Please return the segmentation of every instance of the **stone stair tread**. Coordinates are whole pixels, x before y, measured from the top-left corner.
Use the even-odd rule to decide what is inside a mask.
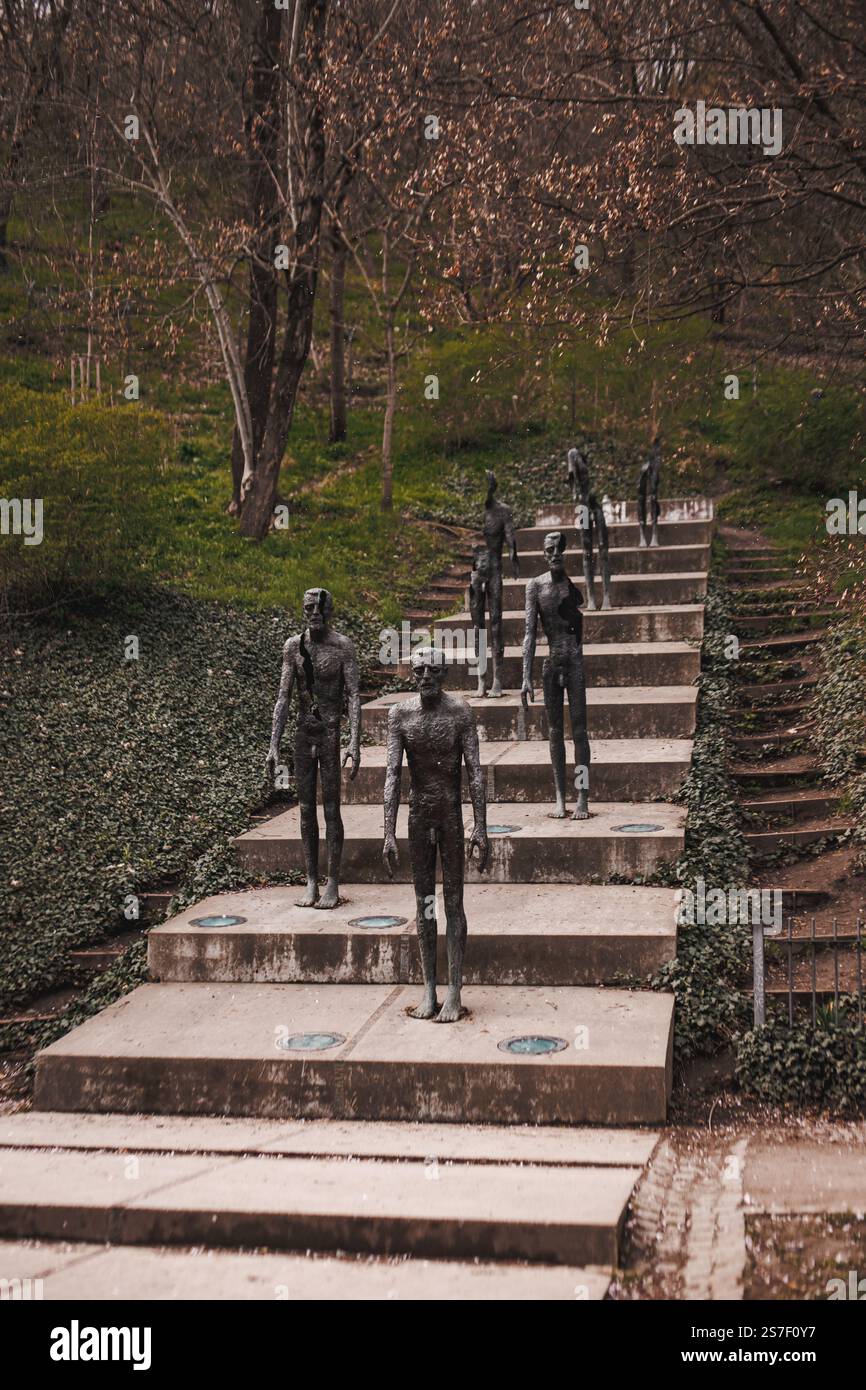
[[[712,499],[704,497],[675,497],[660,500],[659,523],[680,520],[714,520],[714,505]],[[573,524],[574,504],[563,503],[543,505],[536,514],[536,525],[564,525]],[[634,498],[615,502],[617,520],[635,522],[638,517],[638,504]]]
[[[421,978],[415,926],[416,904],[411,884],[342,884],[340,906],[330,911],[298,907],[299,887],[281,886],[216,895],[192,906],[151,931],[148,938],[150,974],[154,979],[219,982],[250,982],[405,983]],[[513,884],[478,883],[466,885],[464,899],[470,929],[464,977],[467,984],[593,984],[621,980],[624,974],[644,978],[674,957],[676,944],[676,895],[673,889],[628,885],[526,884],[516,894]],[[244,918],[238,925],[207,927],[193,925],[193,920],[219,914]],[[440,931],[440,976],[444,981],[446,968],[444,931]]]
[[[0,1277],[43,1279],[42,1295],[46,1301],[181,1300],[274,1300],[277,1291],[290,1301],[501,1301],[597,1301],[605,1298],[613,1272],[605,1267],[424,1259],[417,1258],[321,1255],[314,1259],[296,1254],[212,1249],[203,1257],[200,1251],[148,1246],[110,1246],[81,1242],[0,1242]]]
[[[144,984],[43,1050],[37,1057],[35,1099],[38,1109],[240,1115],[277,1118],[391,1119],[498,1124],[659,1124],[664,1118],[669,1092],[673,997],[658,992],[576,987],[475,986],[464,993],[467,1016],[452,1026],[409,1018],[420,996],[417,985],[207,984]],[[564,1048],[541,1056],[502,1051],[500,1042],[528,1035],[561,1038]],[[325,1031],[343,1040],[325,1050],[286,1050],[278,1039]]]
[[[631,685],[665,684],[665,675],[676,685],[688,683],[684,676],[697,677],[700,664],[700,646],[683,641],[654,641],[650,642],[627,642],[583,643],[583,653],[587,685]],[[452,675],[452,688],[461,689],[457,682],[466,682],[471,689],[477,681],[477,669],[466,652],[445,652],[446,664]],[[522,666],[522,647],[516,644],[504,646],[502,667],[504,684],[511,687],[517,682]],[[538,644],[533,671],[537,679],[536,698],[540,698],[541,666],[548,649]],[[408,662],[389,669],[401,676],[409,675]]]
[[[373,1158],[409,1161],[540,1164],[561,1166],[642,1167],[649,1161],[659,1137],[657,1131],[642,1129],[554,1126],[511,1126],[443,1124],[400,1121],[311,1119],[296,1120],[170,1115],[64,1112],[30,1110],[0,1117],[0,1149],[122,1150],[207,1155]]]
[[[665,802],[593,802],[589,820],[553,819],[548,814],[549,803],[498,802],[488,818],[488,825],[508,826],[506,832],[490,834],[491,853],[487,871],[482,877],[473,863],[466,867],[469,882],[584,882],[591,877],[609,878],[613,873],[649,873],[661,859],[674,859],[683,847],[684,808]],[[236,853],[247,866],[265,870],[302,868],[299,810],[296,806],[234,839]],[[386,875],[380,859],[384,820],[381,805],[346,805],[342,812],[345,834],[343,866],[345,878],[381,883]],[[400,856],[396,877],[405,882],[409,874],[407,830],[407,808],[404,801],[398,814],[397,835]],[[626,832],[619,827],[636,824],[659,827],[650,831]],[[471,831],[471,808],[464,810],[464,825]]]
[[[526,1164],[485,1165],[482,1179],[476,1164],[455,1162],[436,1180],[426,1181],[417,1164],[378,1159],[204,1156],[17,1149],[4,1154],[4,1192],[0,1226],[3,1236],[154,1244],[178,1242],[222,1246],[268,1246],[273,1249],[322,1250],[449,1257],[458,1249],[464,1261],[473,1257],[560,1261],[571,1265],[613,1263],[626,1206],[641,1169],[626,1167],[566,1167]],[[136,1175],[129,1177],[129,1157],[137,1158]]]
[[[666,686],[588,687],[587,692],[587,706],[614,705],[630,707],[642,704],[651,704],[660,699],[673,703],[691,705],[697,700],[697,688],[693,685]],[[492,700],[489,696],[477,696],[467,691],[461,695],[473,709],[489,709],[499,707],[522,707],[521,692],[516,689],[504,689],[501,697]],[[414,691],[387,692],[363,705],[364,711],[383,708],[413,697]]]

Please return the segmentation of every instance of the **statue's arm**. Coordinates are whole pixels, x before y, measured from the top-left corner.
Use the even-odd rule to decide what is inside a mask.
[[[404,740],[400,720],[400,709],[395,706],[390,710],[387,729],[387,762],[384,792],[384,818],[386,839],[396,836],[396,825],[400,799],[401,772],[404,752]]]
[[[538,614],[537,587],[535,579],[528,579],[526,587],[525,628],[523,647],[523,690],[532,695],[532,670],[536,645]]]
[[[514,577],[517,577],[519,570],[519,559],[517,547],[513,517],[513,513],[509,509],[506,515],[504,530],[505,538],[510,554],[513,570]]]
[[[470,708],[466,707],[461,726],[461,741],[462,757],[467,770],[471,802],[473,807],[474,824],[469,843],[469,856],[477,855],[479,871],[485,869],[489,851],[486,820],[486,794],[485,781],[481,766],[479,744],[475,718]]]
[[[353,758],[353,776],[357,771],[360,759],[360,731],[361,709],[359,669],[355,644],[346,638],[346,653],[344,665],[344,677],[347,695],[349,718],[349,745],[348,752]]]
[[[292,642],[290,638],[284,645],[280,685],[273,713],[271,738],[268,758],[276,762],[278,755],[279,745],[286,725],[291,697],[295,679],[295,666]]]

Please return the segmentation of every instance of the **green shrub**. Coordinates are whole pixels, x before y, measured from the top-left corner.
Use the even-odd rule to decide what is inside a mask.
[[[839,495],[862,480],[866,418],[862,395],[848,384],[817,389],[815,378],[804,372],[776,373],[759,386],[756,396],[741,400],[731,416],[731,448],[736,462],[749,474],[789,485],[792,489],[828,498]]]
[[[747,1094],[766,1102],[800,1107],[817,1106],[844,1112],[862,1112],[866,1107],[866,1031],[856,1028],[854,1010],[843,1001],[837,1017],[821,1021],[814,1029],[804,1025],[789,1026],[787,1020],[774,1020],[745,1034],[737,1044],[736,1075],[740,1085]]]

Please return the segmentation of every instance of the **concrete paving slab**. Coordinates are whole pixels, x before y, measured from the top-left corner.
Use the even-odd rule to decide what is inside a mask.
[[[582,821],[552,819],[545,804],[508,802],[496,803],[495,814],[488,815],[488,826],[496,827],[490,835],[490,858],[483,876],[473,860],[466,868],[468,882],[529,883],[585,883],[617,877],[627,879],[650,874],[661,862],[672,860],[681,852],[684,841],[685,810],[681,807],[663,802],[592,803],[590,819]],[[246,866],[271,872],[303,868],[298,807],[291,808],[232,841],[239,858]],[[381,883],[388,878],[382,862],[383,814],[381,806],[359,805],[342,808],[345,837],[342,864],[345,881]],[[404,803],[398,812],[397,831],[399,858],[394,878],[403,883],[411,880],[407,829],[408,811]],[[471,831],[472,816],[468,807],[463,818],[468,835]]]
[[[636,739],[594,740],[591,745],[590,795],[601,801],[650,800],[675,796],[690,766],[693,744],[687,740]],[[554,798],[553,777],[547,743],[528,741],[483,742],[480,749],[481,763],[485,773],[487,802],[552,802]],[[345,770],[342,782],[342,804],[382,804],[388,751],[385,745],[364,746],[360,768],[353,780]],[[463,768],[463,801],[470,801],[467,773]],[[574,779],[573,746],[569,751],[568,777]],[[408,796],[409,772],[403,766],[403,794]]]
[[[636,604],[628,607],[583,612],[583,634],[586,642],[644,642],[662,640],[700,640],[703,632],[704,604],[671,604],[661,607]],[[436,619],[433,624],[440,644],[445,644],[443,633],[460,633],[462,641],[472,625],[471,615],[467,609],[459,613]],[[522,609],[503,612],[503,639],[506,644],[522,644],[525,627],[525,614]]]
[[[744,1196],[747,1211],[753,1214],[858,1214],[861,1219],[866,1213],[866,1156],[861,1137],[846,1143],[793,1140],[786,1136],[782,1142],[765,1142],[753,1139],[748,1146],[744,1168]]]
[[[531,1163],[561,1166],[642,1167],[648,1163],[659,1137],[656,1131],[645,1129],[470,1125],[389,1121],[294,1120],[288,1121],[227,1117],[175,1116],[29,1111],[0,1119],[0,1148],[42,1149],[46,1148],[254,1156],[268,1153],[296,1157],[367,1157],[422,1162]]]
[[[6,1239],[84,1240],[131,1244],[179,1244],[350,1251],[380,1255],[404,1254],[449,1258],[459,1249],[462,1258],[534,1260],[572,1264],[614,1264],[625,1208],[641,1169],[521,1165],[487,1165],[482,1182],[475,1164],[405,1164],[387,1160],[278,1157],[215,1158],[192,1174],[189,1159],[183,1156],[15,1149],[4,1153],[4,1186],[0,1204],[0,1234]]]
[[[588,686],[658,686],[691,684],[696,680],[700,669],[700,648],[680,641],[583,644],[585,676]],[[448,686],[455,690],[474,689],[477,684],[477,666],[462,653],[446,652]],[[523,662],[521,646],[506,646],[501,666],[501,677],[504,688],[520,690]],[[533,676],[537,699],[544,703],[541,689],[542,669],[547,649],[538,647],[533,666]],[[407,664],[394,668],[397,674],[407,676],[410,668]]]
[[[408,1011],[418,1002],[418,987],[363,985],[214,985],[165,983],[143,986],[43,1050],[37,1058],[36,1105],[40,1109],[309,1118],[413,1120],[493,1124],[653,1124],[663,1121],[670,1085],[673,999],[659,993],[587,988],[473,987],[465,992],[466,1016],[457,1024],[444,1026],[411,1018]],[[499,1045],[514,1037],[554,1037],[560,1050],[537,1055],[503,1050]],[[319,1051],[300,1046],[309,1033],[318,1046],[322,1033],[334,1034],[335,1044]]]
[[[416,937],[414,892],[410,884],[343,884],[341,906],[329,911],[297,907],[299,888],[282,887],[213,896],[149,932],[148,961],[153,979],[195,982],[230,982],[414,983],[421,979]],[[470,884],[464,889],[469,936],[465,973],[466,984],[578,984],[603,983],[652,974],[676,953],[676,892],[671,889],[627,886],[526,885],[517,899],[510,884]],[[209,928],[191,924],[216,913],[245,918],[239,925]],[[445,930],[440,932],[439,979],[446,980]],[[436,914],[445,921],[441,903]]]
[[[709,544],[679,544],[644,548],[637,545],[611,550],[609,555],[612,575],[660,573],[680,573],[708,570],[710,558]],[[580,536],[575,529],[564,527],[567,539],[566,562],[573,579],[579,585],[582,572]],[[520,550],[520,574],[525,578],[547,572],[547,564],[543,550]]]
[[[588,729],[591,739],[616,738],[689,738],[695,730],[697,687],[693,685],[653,687],[598,687],[587,690]],[[478,697],[467,690],[462,693],[475,714],[480,739],[494,741],[548,739],[548,727],[543,701],[537,700],[524,710],[518,690],[505,691],[500,699]],[[392,704],[410,697],[411,692],[395,692],[365,703],[362,712],[362,730],[377,743],[385,743],[388,712]],[[565,715],[566,734],[570,734],[570,716],[566,702]]]
[[[27,1277],[6,1271],[31,1268],[45,1270],[39,1296],[48,1301],[183,1301],[187,1300],[360,1301],[597,1301],[605,1297],[612,1273],[602,1267],[422,1260],[403,1257],[313,1256],[264,1253],[249,1254],[217,1249],[192,1251],[168,1247],[132,1247],[52,1242],[0,1242],[0,1279]]]

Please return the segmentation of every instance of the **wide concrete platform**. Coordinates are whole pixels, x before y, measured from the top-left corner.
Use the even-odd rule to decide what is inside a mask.
[[[714,516],[714,505],[712,499],[704,497],[674,497],[660,500],[659,522],[703,520],[713,521]],[[558,525],[563,526],[574,523],[574,503],[544,504],[536,514],[536,526]],[[638,505],[637,498],[612,502],[611,507],[612,524],[619,522],[638,522]]]
[[[655,686],[691,684],[697,679],[700,666],[700,648],[680,641],[583,644],[585,678],[588,686]],[[475,689],[477,685],[477,668],[463,653],[446,652],[449,686],[454,689]],[[522,648],[506,645],[501,666],[501,677],[504,688],[520,689],[522,678]],[[543,698],[540,690],[543,663],[548,649],[539,642],[533,666],[533,676],[539,700]],[[407,677],[410,671],[408,664],[394,668],[397,675]]]
[[[660,522],[658,530],[660,545],[709,544],[712,538],[712,521],[703,519]],[[639,526],[637,520],[629,522],[613,522],[608,525],[610,551],[628,547],[639,546]],[[552,528],[550,524],[519,528],[515,533],[519,550],[543,550],[544,539]],[[573,508],[568,520],[563,524],[568,531],[570,540],[574,540],[578,526]],[[597,539],[594,547],[597,551]]]
[[[659,573],[684,573],[708,570],[711,549],[708,544],[660,545],[656,547],[641,547],[637,545],[610,551],[609,555],[612,575]],[[581,544],[580,537],[576,530],[565,528],[567,537],[566,564],[576,583],[582,577]],[[543,550],[523,550],[519,555],[521,575],[525,578],[545,573],[548,567]]]
[[[690,738],[695,731],[697,687],[693,685],[651,687],[594,687],[587,691],[588,730],[592,740],[628,738]],[[478,697],[469,691],[462,692],[475,715],[480,740],[503,741],[519,739],[548,740],[548,726],[543,700],[538,699],[524,709],[518,690],[506,690],[501,698]],[[379,744],[386,740],[388,714],[392,704],[411,697],[411,692],[395,692],[365,703],[362,714],[362,731]],[[564,713],[566,734],[570,734],[570,716],[566,700]]]
[[[600,801],[631,801],[670,798],[676,793],[688,771],[693,752],[690,740],[632,739],[612,740],[596,739],[591,745],[590,794]],[[485,771],[487,803],[519,801],[552,803],[554,795],[549,749],[545,741],[485,741],[480,747],[481,765]],[[382,804],[387,763],[386,745],[364,746],[360,769],[354,779],[344,770],[342,788],[342,804]],[[404,762],[402,781],[404,794],[409,795],[409,774]],[[574,777],[573,746],[568,751],[568,776]],[[463,768],[463,801],[469,801],[468,778]]]
[[[583,637],[587,643],[622,642],[649,642],[661,640],[700,640],[703,630],[704,606],[700,604],[673,604],[662,607],[634,605],[627,608],[583,611]],[[522,643],[525,627],[525,613],[521,609],[503,613],[503,637],[506,644]],[[465,632],[473,626],[468,610],[446,617],[435,619],[435,631]]]
[[[302,1118],[415,1120],[464,1124],[651,1124],[663,1121],[670,1089],[673,998],[660,993],[586,988],[473,987],[465,992],[466,1016],[451,1026],[417,1020],[408,1014],[419,998],[418,986],[283,984],[159,984],[143,985],[41,1052],[36,1063],[35,1104],[40,1109]],[[558,1050],[537,1054],[504,1050],[500,1045],[524,1037],[554,1038]],[[73,1234],[65,1227],[21,1229],[20,1214],[0,1234],[58,1236]],[[362,1206],[359,1194],[337,1185],[350,1212]],[[8,1165],[12,1151],[4,1159],[4,1189],[0,1212],[9,1201]],[[173,1238],[149,1229],[135,1238],[147,1241]],[[247,1243],[265,1243],[257,1230],[244,1229]],[[122,1191],[122,1165],[115,1161],[116,1191]],[[218,1183],[208,1193],[211,1211],[220,1196]],[[184,1159],[186,1177],[198,1172],[192,1159]],[[578,1257],[561,1253],[554,1258],[588,1260],[585,1250]],[[470,1254],[485,1254],[469,1237]],[[488,1251],[505,1257],[508,1251],[500,1246]],[[92,1238],[78,1227],[75,1238]]]
[[[16,1149],[5,1151],[0,1209],[0,1233],[3,1237],[117,1242],[121,1244],[173,1244],[448,1257],[541,1261],[574,1265],[615,1263],[620,1225],[640,1169],[497,1164],[485,1166],[482,1181],[477,1165],[457,1162],[437,1167],[375,1159],[252,1157]]]
[[[320,1301],[596,1301],[605,1298],[613,1272],[607,1268],[501,1262],[414,1259],[403,1256],[302,1255],[168,1247],[117,1246],[69,1241],[4,1241],[0,1243],[0,1278],[10,1280],[13,1298],[17,1281],[40,1281],[31,1285],[45,1301],[215,1301],[219,1300]]]
[[[693,604],[705,597],[707,590],[707,571],[695,571],[690,573],[643,573],[612,575],[611,589],[613,606],[617,608],[634,604],[647,606],[670,603]],[[515,579],[505,578],[503,582],[503,605],[506,610],[524,610],[526,577]],[[571,578],[582,591],[582,575],[572,559],[570,566]],[[597,579],[595,587],[596,600],[600,603],[602,598],[602,583]]]
[[[341,906],[329,911],[298,907],[299,889],[279,887],[220,895],[204,900],[149,932],[148,968],[153,979],[198,982],[321,982],[414,983],[421,979],[415,926],[416,906],[413,888],[407,884],[343,884]],[[464,891],[469,928],[465,975],[466,984],[598,984],[651,974],[674,956],[676,944],[676,893],[672,889],[611,885],[607,886],[525,885],[516,901],[512,885],[470,884]],[[194,922],[216,914],[244,918],[235,926],[199,926]],[[446,979],[444,911],[439,902],[440,982]]]
[[[485,875],[481,876],[473,860],[467,867],[467,881],[513,883],[586,883],[616,876],[628,879],[650,875],[662,862],[674,859],[683,849],[685,810],[664,802],[592,803],[590,819],[581,821],[551,819],[544,804],[497,803],[494,814],[488,816],[490,856]],[[250,868],[272,872],[303,868],[298,807],[291,808],[232,841],[240,861]],[[383,815],[381,806],[357,805],[342,808],[345,836],[342,864],[344,881],[380,882],[386,877],[382,862]],[[397,836],[399,855],[396,876],[401,883],[411,881],[406,808],[403,804],[398,815]],[[463,816],[468,836],[473,821],[469,807]]]

